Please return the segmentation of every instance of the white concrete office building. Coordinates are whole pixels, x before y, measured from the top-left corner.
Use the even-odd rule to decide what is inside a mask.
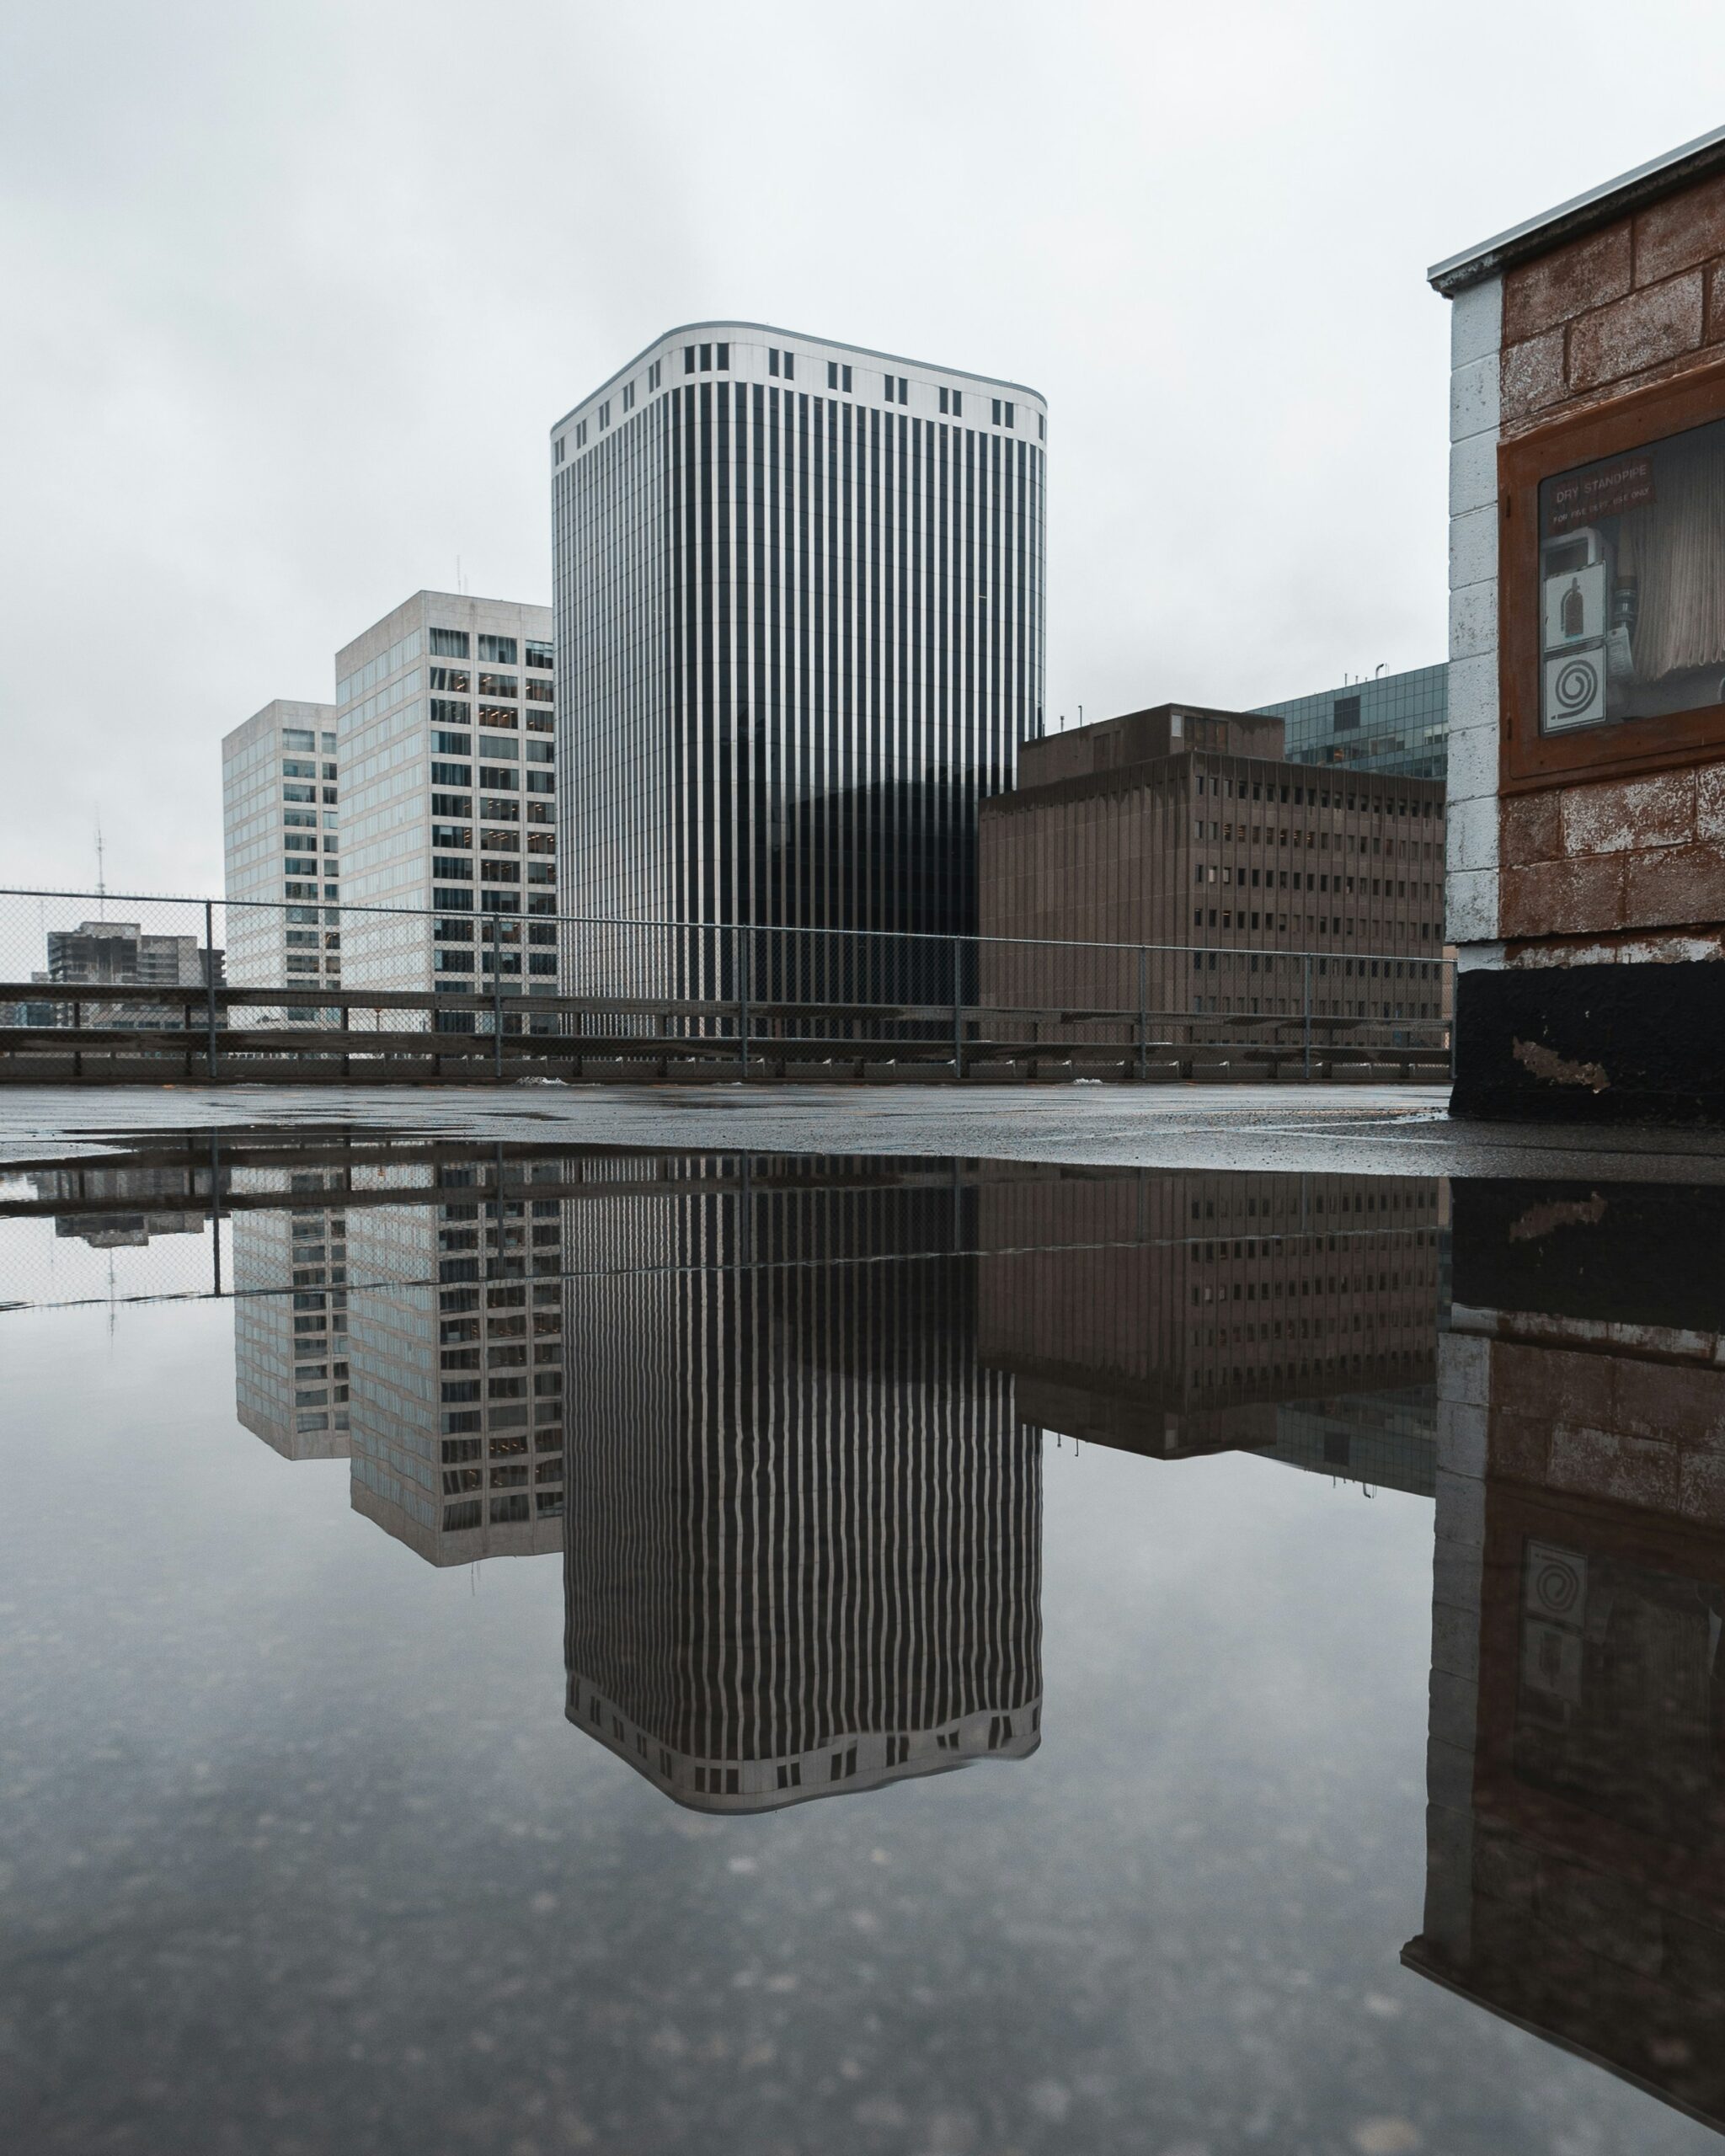
[[[228,980],[240,986],[291,982],[340,986],[339,790],[334,708],[322,703],[275,699],[226,736],[222,743],[224,855]],[[293,1014],[315,1019],[315,1011]]]
[[[550,440],[565,908],[601,918],[957,931],[975,929],[977,805],[1012,783],[1017,744],[1043,728],[1045,403],[1016,383],[745,322],[708,322],[667,332],[558,421]]]
[[[346,980],[350,986],[468,991],[500,979],[505,992],[557,988],[556,926],[531,921],[558,911],[552,613],[546,607],[422,590],[336,654],[337,722],[344,795]],[[472,1013],[451,1012],[452,1029],[473,1030]]]

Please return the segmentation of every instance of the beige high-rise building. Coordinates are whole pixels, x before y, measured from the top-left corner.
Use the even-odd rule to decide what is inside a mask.
[[[334,707],[328,704],[277,699],[228,734],[222,742],[227,979],[238,986],[277,984],[341,986],[339,802]],[[318,1011],[293,1011],[295,1018],[316,1019]]]
[[[558,859],[552,615],[547,607],[422,590],[337,652],[336,709],[344,796],[346,982],[351,986],[471,993],[499,984],[505,994],[557,990]],[[475,1030],[472,1011],[442,1014],[450,1030]]]

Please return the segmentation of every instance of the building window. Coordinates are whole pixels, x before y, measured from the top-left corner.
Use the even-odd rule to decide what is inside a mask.
[[[769,348],[769,374],[774,376],[782,376],[786,380],[794,380],[794,355],[791,350]]]
[[[713,365],[713,345],[709,343],[702,343],[699,347],[699,370],[703,372],[711,371]]]
[[[896,402],[901,405],[908,403],[908,385],[906,378],[887,375],[884,378],[884,400],[889,403]]]
[[[588,436],[588,423],[585,419],[577,423],[575,432],[576,446],[578,449],[585,446]]]
[[[481,634],[478,638],[478,658],[480,661],[513,666],[518,664],[518,640],[513,637],[491,634]]]
[[[692,344],[684,348],[684,364],[686,375],[696,372],[696,361],[697,355],[696,347]]]
[[[1332,721],[1336,732],[1357,730],[1360,723],[1361,698],[1358,696],[1335,697],[1333,703]]]
[[[1045,414],[1038,414],[1038,424],[1039,440],[1045,441]]]
[[[560,436],[557,439],[554,448],[554,463],[560,464],[565,460],[565,438]]]
[[[610,405],[608,400],[601,404],[598,408],[597,419],[599,427],[601,431],[609,426],[610,419]]]
[[[662,361],[655,360],[648,367],[647,385],[650,394],[660,387],[662,376]]]
[[[635,387],[633,383],[625,385],[622,393],[622,409],[626,413],[633,408],[635,398]]]
[[[850,365],[830,361],[828,365],[828,386],[830,389],[840,389],[846,394],[852,393],[852,369]]]
[[[1714,752],[1725,739],[1725,630],[1717,601],[1725,563],[1725,404],[1717,382],[1702,378],[1674,383],[1502,446],[1498,593],[1501,611],[1503,778],[1509,785],[1628,771]]]
[[[432,654],[467,659],[469,655],[469,637],[467,632],[433,627],[430,632],[430,649]]]
[[[525,642],[525,663],[527,667],[548,670],[553,667],[553,646],[549,643],[529,639]],[[540,685],[529,685],[531,689]]]
[[[729,371],[730,347],[728,343],[718,343],[715,347],[715,362],[717,369],[722,371]]]

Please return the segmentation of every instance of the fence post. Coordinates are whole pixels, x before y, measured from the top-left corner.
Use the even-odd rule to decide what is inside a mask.
[[[210,1215],[211,1225],[212,1252],[213,1294],[218,1300],[222,1294],[220,1237],[221,1219],[219,1196],[220,1158],[219,1150],[219,1135],[212,1131],[210,1150]]]
[[[206,971],[207,1032],[207,1078],[213,1081],[217,1075],[216,1011],[215,963],[215,947],[213,942],[213,901],[205,902],[206,931],[205,968]]]
[[[500,1082],[503,1074],[503,1006],[500,934],[501,917],[494,914],[490,918],[493,963],[494,1008],[494,1068],[495,1079]]]
[[[1312,1016],[1312,959],[1309,953],[1303,958],[1303,1076],[1309,1082],[1311,1076]]]
[[[963,1018],[962,940],[955,936],[953,940],[953,997],[954,1067],[955,1079],[961,1080],[963,1076],[962,1043]]]
[[[1146,986],[1147,953],[1145,947],[1140,946],[1138,974],[1139,974],[1138,1078],[1140,1083],[1145,1082],[1147,1074],[1147,990]]]
[[[739,958],[740,1050],[742,1075],[746,1078],[749,1066],[750,1004],[750,933],[746,927],[740,926],[737,931]]]

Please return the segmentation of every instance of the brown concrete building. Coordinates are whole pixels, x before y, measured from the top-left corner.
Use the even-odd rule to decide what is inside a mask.
[[[1460,948],[1457,1108],[1506,1115],[1725,1118],[1725,128],[1433,268],[1429,281],[1452,302],[1449,927]]]
[[[983,803],[980,833],[980,926],[984,937],[1148,947],[1153,1009],[1297,1016],[1306,991],[1304,960],[1272,954],[1312,953],[1314,1008],[1326,1017],[1434,1020],[1442,1015],[1444,787],[1435,780],[1321,772],[1284,762],[1281,719],[1170,703],[1027,744],[1021,749],[1017,789]],[[1087,992],[1126,1010],[1138,1001],[1136,948],[1114,958],[1092,953],[1062,954],[1055,966],[985,950],[984,969],[1018,1002]]]

